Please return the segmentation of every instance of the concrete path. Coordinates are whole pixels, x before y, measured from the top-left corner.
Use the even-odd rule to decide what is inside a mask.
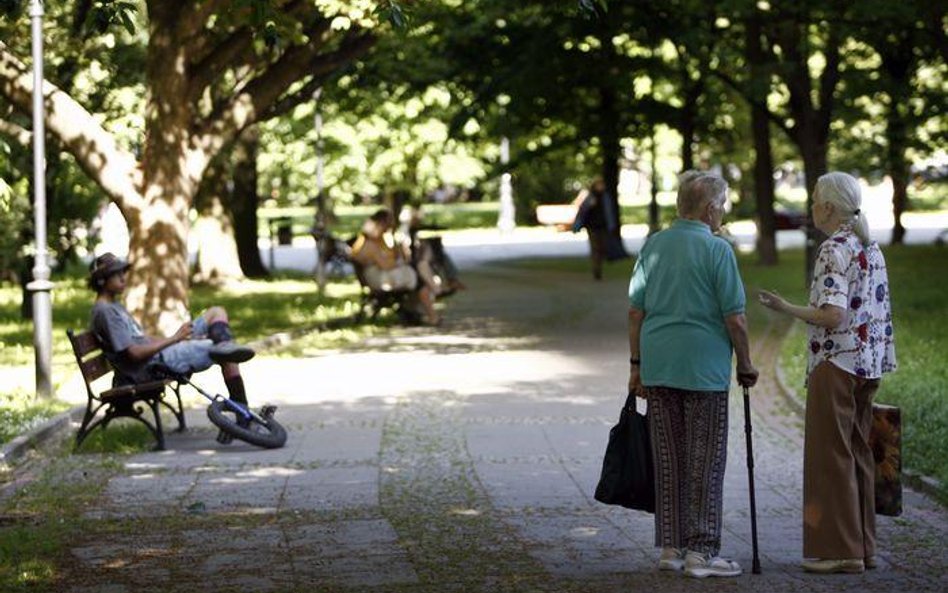
[[[550,272],[535,262],[525,267],[494,263],[465,274],[470,290],[452,298],[442,328],[404,330],[352,350],[283,358],[264,355],[245,366],[251,400],[280,403],[279,417],[291,431],[287,447],[269,452],[238,444],[220,447],[200,408],[189,413],[190,431],[169,436],[169,451],[126,457],[96,504],[86,510],[84,537],[72,543],[63,590],[72,593],[275,591],[415,592],[634,591],[947,591],[948,512],[918,494],[906,492],[904,516],[879,519],[880,568],[864,575],[820,577],[805,574],[798,568],[801,546],[801,441],[798,418],[788,414],[771,378],[754,391],[754,417],[758,507],[763,574],[706,582],[656,572],[652,515],[601,505],[592,499],[607,435],[624,398],[627,364],[625,304],[626,271],[613,267],[605,283],[592,283],[586,270]],[[751,549],[741,399],[735,390],[732,401],[723,552],[750,568]],[[756,345],[757,363],[770,376],[778,329],[772,327]]]

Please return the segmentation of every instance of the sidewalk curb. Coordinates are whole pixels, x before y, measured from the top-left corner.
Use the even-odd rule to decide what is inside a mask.
[[[45,445],[61,432],[70,429],[73,422],[79,422],[85,410],[85,406],[77,406],[53,417],[24,434],[17,436],[3,446],[0,450],[0,467],[10,468],[26,455],[28,450]]]
[[[915,490],[924,494],[944,506],[948,506],[948,497],[939,480],[903,467],[902,472],[903,482]],[[775,366],[776,381],[778,389],[787,405],[802,418],[805,416],[805,405],[798,400],[793,389],[788,386],[787,381],[778,357]],[[786,334],[781,338],[781,344],[794,325],[790,324]]]

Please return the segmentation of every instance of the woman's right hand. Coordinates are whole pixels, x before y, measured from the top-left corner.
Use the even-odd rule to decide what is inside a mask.
[[[760,304],[775,311],[782,312],[786,309],[787,301],[781,297],[778,293],[765,290],[760,290],[758,293],[758,300]]]
[[[641,382],[640,369],[638,365],[632,365],[630,372],[630,376],[628,384],[628,389],[629,393],[634,393],[639,398],[645,399],[645,393],[644,388]]]
[[[178,329],[172,337],[174,342],[180,342],[186,340],[190,338],[192,334],[192,321],[187,321]]]

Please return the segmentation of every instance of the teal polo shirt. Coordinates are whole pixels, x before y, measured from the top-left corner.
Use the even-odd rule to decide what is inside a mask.
[[[652,236],[646,241],[635,264],[629,289],[630,306],[645,312],[640,336],[641,378],[644,386],[662,386],[695,391],[727,391],[730,385],[732,346],[724,321],[725,317],[744,312],[746,302],[744,290],[733,249],[725,240],[712,234],[709,226],[699,221],[678,219],[671,227]]]

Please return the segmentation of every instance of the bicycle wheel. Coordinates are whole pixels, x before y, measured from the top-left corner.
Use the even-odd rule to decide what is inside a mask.
[[[262,423],[252,418],[248,427],[239,426],[236,421],[236,413],[228,407],[224,401],[217,400],[208,405],[207,412],[209,420],[218,428],[236,438],[263,448],[281,448],[287,440],[286,430],[272,417],[268,418]]]

